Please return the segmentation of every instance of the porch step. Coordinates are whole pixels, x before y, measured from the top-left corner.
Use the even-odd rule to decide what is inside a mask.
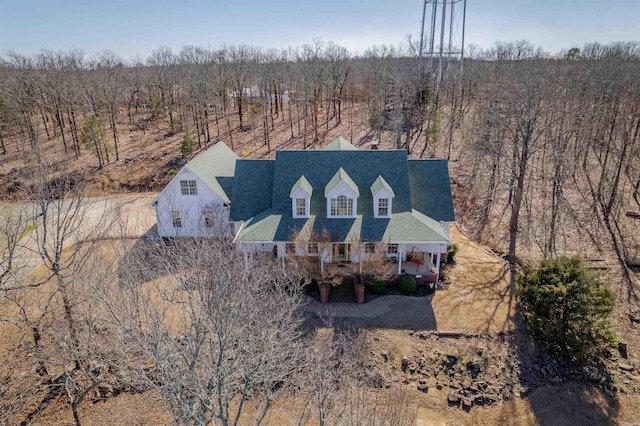
[[[350,277],[345,277],[340,286],[335,286],[331,289],[329,301],[331,303],[335,302],[352,303],[356,303],[356,297],[354,285],[354,279]]]

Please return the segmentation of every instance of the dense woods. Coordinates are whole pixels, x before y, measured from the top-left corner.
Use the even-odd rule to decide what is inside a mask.
[[[236,44],[212,50],[187,45],[177,54],[162,46],[146,58],[127,62],[110,51],[88,58],[78,51],[43,53],[27,57],[12,52],[4,55],[0,68],[0,149],[4,156],[36,164],[45,161],[71,162],[83,155],[97,169],[121,161],[119,147],[127,132],[167,125],[167,136],[184,131],[189,147],[183,154],[204,149],[220,139],[232,146],[246,132],[265,156],[280,147],[316,147],[330,130],[338,127],[355,144],[381,139],[382,147],[407,149],[414,157],[444,157],[450,159],[456,191],[458,218],[478,239],[506,249],[513,265],[518,247],[523,246],[528,254],[547,256],[585,251],[594,257],[610,252],[605,248],[610,242],[621,265],[638,261],[640,247],[633,231],[640,206],[640,103],[639,82],[640,46],[636,43],[590,44],[552,56],[525,41],[498,44],[487,50],[470,47],[471,57],[464,64],[448,62],[442,82],[433,80],[430,59],[418,60],[412,47],[377,46],[357,57],[341,46],[316,40],[297,49],[276,50]]]
[[[472,236],[506,257],[514,269],[527,259],[579,254],[589,259],[604,259],[621,271],[617,293],[628,306],[637,306],[640,294],[630,268],[640,261],[640,43],[588,44],[553,56],[526,42],[500,43],[488,50],[471,48],[468,60],[446,63],[442,81],[435,81],[429,59],[419,59],[411,47],[378,46],[356,56],[341,46],[317,40],[296,49],[276,50],[236,44],[212,50],[187,45],[179,53],[162,46],[145,59],[126,60],[109,51],[89,58],[79,51],[45,52],[29,57],[9,52],[0,57],[0,167],[2,196],[26,202],[24,211],[5,214],[0,232],[4,251],[0,265],[2,296],[13,309],[0,315],[19,329],[34,373],[13,381],[16,392],[2,399],[0,422],[36,417],[40,408],[26,402],[33,391],[43,404],[64,393],[77,424],[81,424],[78,407],[87,396],[157,389],[177,423],[236,423],[249,417],[258,425],[284,394],[300,403],[293,416],[299,423],[348,424],[373,416],[367,424],[400,424],[404,415],[360,393],[360,382],[371,378],[344,373],[363,370],[363,360],[348,350],[365,343],[347,332],[333,339],[309,341],[299,332],[298,299],[290,294],[294,281],[264,280],[278,275],[273,264],[256,262],[248,272],[225,244],[204,248],[189,240],[172,249],[128,241],[112,231],[122,225],[115,212],[108,212],[88,234],[80,224],[85,218],[88,189],[116,165],[126,172],[136,160],[122,152],[164,151],[169,154],[141,168],[149,175],[162,175],[151,189],[160,189],[186,158],[222,140],[242,155],[251,144],[250,156],[269,156],[277,149],[318,149],[333,130],[366,150],[370,141],[379,140],[381,149],[405,149],[415,158],[443,157],[449,159],[458,222]],[[39,255],[44,265],[26,281],[18,281],[20,249]],[[167,330],[165,319],[178,312],[177,330]],[[27,249],[18,244],[27,233],[33,241]],[[170,265],[161,260],[170,250],[175,257]],[[319,363],[336,365],[329,376]],[[94,243],[108,238],[114,241],[108,248]],[[66,251],[68,242],[83,242]],[[147,189],[145,179],[134,189]]]

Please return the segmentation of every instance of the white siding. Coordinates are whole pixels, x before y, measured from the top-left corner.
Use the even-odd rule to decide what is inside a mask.
[[[156,209],[158,232],[161,237],[167,237],[186,236],[190,237],[213,236],[233,236],[233,227],[229,225],[229,207],[225,207],[222,198],[187,168],[183,168],[159,195],[157,201]],[[196,180],[197,195],[182,195],[180,182],[184,180]],[[171,211],[179,211],[182,225],[180,228],[173,227]],[[204,217],[204,211],[211,211],[214,219],[212,227],[206,227]]]

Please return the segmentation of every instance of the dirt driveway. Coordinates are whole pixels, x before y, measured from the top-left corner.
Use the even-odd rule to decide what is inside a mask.
[[[454,225],[451,229],[451,235],[458,248],[455,265],[447,267],[446,273],[452,283],[447,290],[437,291],[432,303],[438,331],[450,331],[471,333],[494,332],[511,329],[514,325],[512,320],[515,309],[515,297],[513,289],[509,285],[510,274],[508,264],[501,258],[491,253],[486,249],[468,238]]]

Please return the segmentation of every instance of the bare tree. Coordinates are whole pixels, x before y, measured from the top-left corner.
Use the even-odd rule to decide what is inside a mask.
[[[158,389],[170,408],[176,422],[183,424],[261,424],[269,412],[274,400],[293,384],[293,378],[301,360],[301,342],[300,318],[296,310],[302,299],[295,281],[283,280],[275,262],[254,258],[246,270],[243,259],[234,252],[226,240],[198,240],[180,238],[167,247],[153,244],[143,244],[125,254],[125,262],[121,265],[120,284],[112,290],[116,293],[104,299],[110,300],[110,311],[120,327],[122,338],[135,344],[139,351],[139,358],[151,366],[138,372],[143,382]]]

